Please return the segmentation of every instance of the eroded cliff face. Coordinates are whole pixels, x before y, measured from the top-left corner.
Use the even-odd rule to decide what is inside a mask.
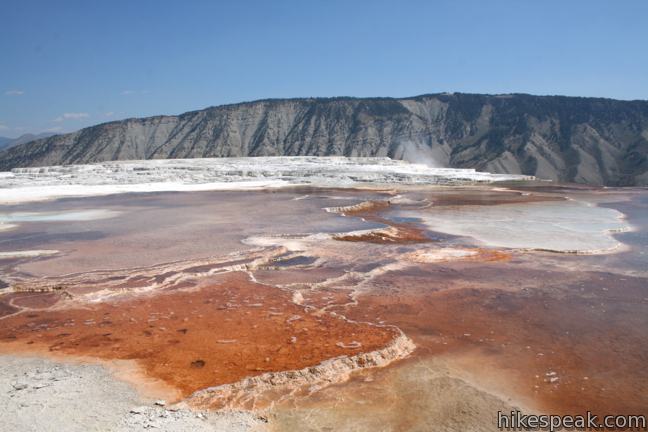
[[[268,100],[209,108],[176,116],[163,116],[106,123],[72,133],[39,140],[12,148],[0,153],[0,169],[7,170],[17,167],[87,163],[111,160],[251,156],[304,155],[387,156],[449,167],[470,168],[498,173],[526,174],[552,180],[609,185],[648,185],[648,101],[620,101],[605,99],[564,97],[558,96],[439,94],[400,99],[382,98],[357,99],[351,98]]]

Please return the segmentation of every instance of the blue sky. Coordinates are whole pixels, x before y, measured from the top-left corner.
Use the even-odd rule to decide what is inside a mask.
[[[577,0],[371,1],[243,1],[57,1],[3,0],[0,4],[0,136],[16,136],[26,132],[71,131],[89,125],[129,117],[179,113],[215,105],[264,98],[321,96],[408,96],[434,92],[522,93],[612,97],[622,99],[648,99],[648,1]]]

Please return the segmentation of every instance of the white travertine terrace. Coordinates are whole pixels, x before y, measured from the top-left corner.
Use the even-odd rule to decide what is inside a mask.
[[[372,184],[387,185],[444,185],[486,183],[502,181],[529,180],[534,178],[527,176],[479,172],[473,169],[433,168],[426,165],[378,157],[349,158],[345,157],[250,157],[246,158],[218,158],[155,160],[108,162],[94,164],[27,168],[17,168],[9,172],[0,173],[0,203],[13,203],[69,196],[84,196],[136,192],[218,190],[253,189],[302,185],[328,187],[355,187]]]
[[[603,254],[621,250],[623,245],[611,234],[632,230],[632,226],[626,221],[622,213],[614,209],[596,206],[586,202],[569,200],[565,201],[515,204],[506,204],[494,206],[438,206],[422,214],[409,211],[399,211],[396,215],[417,217],[431,230],[459,236],[471,237],[480,243],[491,247],[527,250],[540,250],[563,253],[584,254]]]

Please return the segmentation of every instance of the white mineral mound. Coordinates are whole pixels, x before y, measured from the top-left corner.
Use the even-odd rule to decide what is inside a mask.
[[[354,187],[372,184],[387,185],[447,185],[534,179],[527,176],[485,173],[470,169],[437,168],[388,158],[369,157],[363,158],[331,157],[255,157],[251,158],[218,158],[154,160],[107,162],[94,164],[27,168],[18,168],[6,173],[0,173],[0,203],[13,203],[69,196],[84,196],[131,192],[180,191],[250,189],[303,185],[327,187]]]

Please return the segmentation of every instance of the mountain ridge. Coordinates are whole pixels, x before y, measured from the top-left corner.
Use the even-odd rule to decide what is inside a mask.
[[[33,134],[29,133],[21,135],[15,138],[4,137],[0,137],[0,151],[7,149],[11,147],[19,145],[33,141],[38,139],[45,138],[55,135],[55,133],[43,132],[44,133]]]
[[[111,160],[242,156],[303,155],[386,156],[458,168],[471,168],[498,173],[523,174],[560,181],[617,186],[648,185],[648,101],[560,96],[536,96],[525,94],[490,95],[459,93],[437,93],[401,98],[380,97],[368,98],[347,97],[267,99],[209,107],[176,115],[162,115],[103,123],[68,134],[41,139],[0,152],[0,171],[17,167],[99,162]]]

